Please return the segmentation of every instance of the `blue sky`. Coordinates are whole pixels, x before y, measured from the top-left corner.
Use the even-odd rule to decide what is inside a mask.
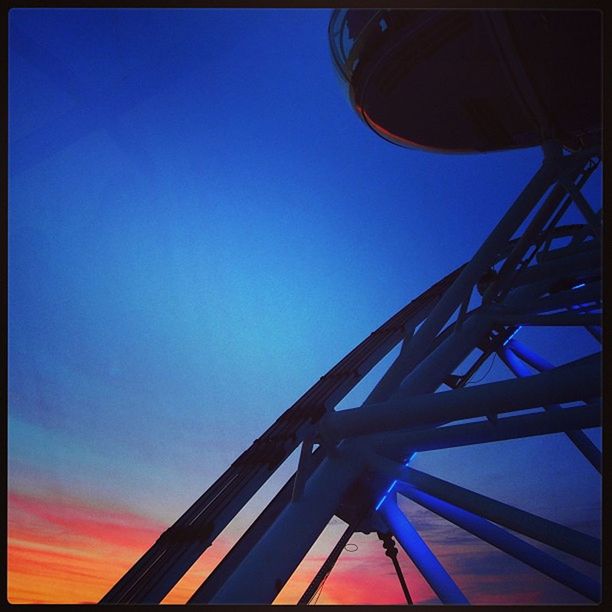
[[[170,524],[267,426],[352,348],[402,306],[469,258],[540,163],[539,149],[470,156],[451,156],[401,149],[382,140],[360,122],[333,67],[327,41],[328,10],[26,10],[10,11],[9,35],[9,487],[44,499],[76,496],[91,503],[138,512]],[[499,462],[495,449],[480,449],[460,461],[439,459],[436,467],[493,495],[513,497],[520,491],[498,484],[509,468],[534,469],[529,496],[550,481],[550,462],[513,457]],[[536,510],[555,512],[577,486],[586,517],[598,505],[599,485],[587,466]],[[534,451],[562,458],[572,451],[568,441],[555,439],[552,443],[533,442]],[[546,341],[552,361],[562,341]],[[598,173],[586,193],[598,197]]]

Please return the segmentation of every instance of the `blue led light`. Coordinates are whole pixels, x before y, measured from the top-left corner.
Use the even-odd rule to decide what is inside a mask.
[[[379,511],[378,510],[391,492],[395,485],[396,485],[399,480],[395,479],[388,488],[383,496],[379,501],[375,507],[375,511]],[[414,457],[418,453],[412,452],[407,458],[404,462],[404,466],[407,466],[408,464]]]
[[[387,490],[387,493],[390,493],[393,488],[397,482],[397,480],[394,480],[391,484]]]
[[[376,506],[375,509],[375,511],[379,511],[378,510],[387,497],[387,494],[385,494],[380,500]]]
[[[576,285],[571,287],[572,290],[575,290],[586,286],[586,283],[580,283]]]
[[[407,466],[410,461],[416,456],[417,452],[415,452],[417,451],[413,452],[406,458],[404,462],[404,466]]]
[[[516,330],[503,342],[502,346],[506,346],[511,339],[516,335],[521,328],[523,326],[518,326]]]

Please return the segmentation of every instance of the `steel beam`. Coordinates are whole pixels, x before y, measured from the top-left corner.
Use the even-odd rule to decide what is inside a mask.
[[[590,252],[595,248],[599,248],[600,244],[598,239],[593,241],[582,241],[570,242],[569,245],[542,252],[536,253],[536,261],[540,264],[562,258],[570,258],[586,252]],[[579,235],[580,231],[576,234]]]
[[[324,411],[332,409],[363,377],[378,361],[402,339],[406,325],[417,324],[432,305],[460,273],[461,267],[449,274],[399,311],[362,342],[324,376],[291,407],[248,449],[217,480],[158,540],[122,577],[102,599],[100,603],[158,603],[269,477],[277,466],[294,450]],[[233,564],[240,555],[232,555]],[[272,515],[267,512],[266,521]]]
[[[589,249],[584,252],[573,255],[569,255],[541,263],[530,266],[522,271],[520,277],[517,278],[514,287],[522,287],[536,283],[544,283],[545,286],[552,286],[556,281],[573,276],[584,274],[600,274],[602,265],[601,250],[599,246],[594,245]]]
[[[214,595],[262,537],[280,514],[290,503],[295,484],[295,473],[286,483],[242,536],[191,597],[188,603],[209,603]],[[313,454],[307,470],[312,471],[321,464],[325,456],[323,451],[320,447]]]
[[[491,329],[492,321],[487,308],[475,310],[467,316],[459,329],[448,335],[446,339],[416,366],[402,382],[399,388],[390,396],[390,401],[394,401],[401,397],[431,392],[435,391],[443,382],[447,375],[459,365],[487,333]]]
[[[354,525],[348,525],[340,538],[315,576],[297,603],[300,604],[309,604],[325,578],[331,571],[337,560],[355,531]]]
[[[469,604],[467,599],[403,513],[398,508],[394,499],[387,498],[379,510],[387,526],[439,598],[444,604]]]
[[[580,288],[571,290],[564,291],[521,304],[513,304],[512,312],[529,313],[529,314],[544,313],[562,309],[569,309],[583,304],[600,302],[601,298],[601,283],[597,281]]]
[[[494,426],[485,421],[407,432],[386,433],[376,437],[373,445],[382,455],[390,457],[405,453],[406,449],[419,452],[480,444],[564,432],[569,430],[593,428],[601,426],[601,402],[597,402],[581,407],[564,409],[559,411],[515,416],[498,419]]]
[[[410,341],[411,360],[413,364],[420,363],[437,334],[455,310],[464,300],[482,275],[495,261],[529,212],[534,208],[558,176],[561,168],[562,151],[559,143],[549,142],[544,147],[545,156],[541,166],[509,209],[453,283],[438,302],[425,322]]]
[[[326,458],[306,482],[302,496],[297,502],[289,504],[283,509],[276,519],[210,600],[211,603],[239,604],[270,604],[303,558],[333,515],[344,493],[358,475],[361,467],[354,454],[340,452],[337,458]]]
[[[404,485],[401,490],[401,494],[411,499],[419,504],[513,557],[519,560],[578,593],[595,602],[599,601],[601,596],[601,585],[596,581],[572,568],[532,545],[511,534],[505,530],[473,513],[469,512],[408,485]]]
[[[597,471],[601,473],[602,461],[601,453],[589,438],[579,429],[570,428],[565,432],[568,437],[576,447]],[[512,350],[506,347],[502,347],[498,354],[502,360],[513,373],[518,377],[528,376],[531,374],[527,369],[523,361],[520,360]],[[545,410],[552,411],[559,415],[564,411],[557,403],[553,405],[544,406]],[[542,364],[546,364],[550,366],[548,370],[552,369],[553,366],[538,356]]]
[[[565,312],[546,315],[517,314],[510,312],[500,312],[495,318],[498,323],[506,325],[541,326],[601,326],[602,320],[602,315],[589,313],[585,314],[574,312]]]
[[[414,328],[411,328],[406,335],[402,343],[400,353],[367,397],[364,404],[377,403],[387,400],[391,395],[400,385],[402,381],[408,373],[407,369],[411,364],[408,348],[409,342],[414,333]]]
[[[599,237],[600,233],[601,220],[597,214],[595,213],[586,199],[574,183],[568,180],[561,180],[562,185],[572,197],[576,205],[595,234]]]
[[[563,188],[557,183],[537,211],[515,246],[502,265],[495,282],[488,288],[483,296],[483,302],[488,303],[496,296],[504,293],[511,287],[517,276],[525,267],[524,256],[530,248],[534,248],[534,244],[546,223],[558,208],[565,194]]]
[[[390,480],[397,479],[396,490],[401,493],[404,482],[443,500],[475,513],[496,523],[596,565],[601,565],[601,542],[597,539],[567,527],[454,484],[371,453],[368,459],[372,468],[384,473]]]
[[[562,366],[551,371],[519,379],[508,380],[438,393],[406,397],[399,400],[341,411],[325,416],[320,427],[331,437],[342,438],[359,436],[379,432],[435,425],[453,421],[554,404],[593,398],[600,395],[600,368],[598,359],[586,359],[577,364]]]

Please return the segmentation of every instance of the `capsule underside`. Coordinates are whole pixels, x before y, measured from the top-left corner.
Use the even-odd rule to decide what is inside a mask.
[[[394,10],[366,12],[355,10],[335,13],[330,24],[332,50],[337,64],[348,83],[352,103],[363,119],[382,137],[402,145],[447,152],[479,152],[535,146],[550,138],[558,139],[569,148],[576,149],[599,140],[601,128],[601,19],[598,11],[438,11]]]

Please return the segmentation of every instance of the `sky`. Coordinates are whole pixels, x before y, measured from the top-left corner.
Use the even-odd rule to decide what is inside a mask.
[[[327,40],[328,10],[209,10],[13,9],[9,15],[8,597],[12,603],[70,603],[98,601],[170,524],[283,412],[340,359],[394,313],[471,256],[537,168],[542,157],[538,148],[481,155],[443,155],[399,148],[379,138],[360,121],[333,66]],[[596,473],[561,434],[527,441],[419,454],[414,466],[598,536],[600,527],[600,483]],[[405,500],[399,502],[473,603],[580,603],[580,597]],[[324,586],[317,603],[401,603],[404,597],[377,537],[356,534]],[[294,455],[167,597],[165,602],[184,602],[295,467]],[[343,522],[334,518],[277,599],[278,604],[296,601],[343,530]],[[541,336],[531,335],[552,363],[563,363],[570,345],[592,353],[589,337]],[[416,603],[438,601],[402,551],[399,556]],[[357,407],[375,382],[370,376],[342,404]],[[595,202],[601,194],[597,172],[585,191]],[[497,362],[486,380],[508,376]],[[599,430],[586,433],[600,445]]]

